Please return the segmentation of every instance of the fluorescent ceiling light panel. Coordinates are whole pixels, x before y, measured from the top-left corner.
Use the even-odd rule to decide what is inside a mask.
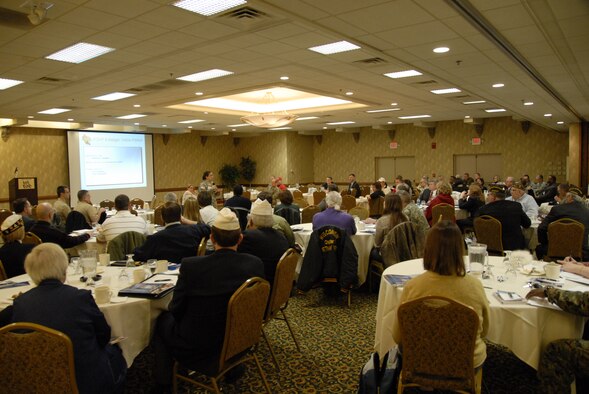
[[[312,47],[308,48],[309,50],[320,53],[326,55],[355,50],[360,49],[361,47],[346,41],[341,41],[319,46]]]
[[[17,80],[0,78],[0,90],[4,90],[9,88],[20,84],[24,82],[23,81]]]
[[[114,101],[134,96],[136,95],[134,94],[119,92],[116,92],[96,97],[91,98],[94,100],[110,101]]]
[[[398,111],[402,109],[400,108],[388,108],[390,109],[385,109],[371,110],[365,111],[368,113],[376,113],[385,112]]]
[[[424,118],[428,118],[432,116],[430,115],[413,115],[409,116],[400,116],[399,119],[413,119]]]
[[[190,124],[195,123],[202,122],[205,120],[197,119],[191,119],[193,120],[180,121],[177,123],[184,124]]]
[[[422,73],[418,71],[414,70],[406,70],[404,71],[395,72],[389,73],[385,73],[384,75],[390,78],[396,79],[422,75]]]
[[[352,124],[356,123],[353,121],[343,121],[339,122],[335,122],[325,123],[328,125],[339,125]]]
[[[116,49],[108,47],[87,43],[82,42],[54,53],[46,57],[46,59],[78,64],[91,59],[115,50]]]
[[[484,100],[476,100],[474,101],[466,101],[462,103],[465,105],[479,104],[486,103],[486,101]]]
[[[458,93],[462,91],[456,88],[445,88],[447,89],[443,89],[431,90],[431,93],[437,94],[441,94]]]
[[[296,119],[295,121],[310,120],[319,118],[316,116],[310,116],[308,117],[301,117]]]
[[[248,3],[244,0],[180,0],[173,3],[174,6],[205,16],[210,16],[240,5]]]
[[[533,102],[529,101],[525,102],[522,104],[525,106],[530,106],[534,104]]]
[[[496,108],[498,109],[486,109],[485,112],[490,113],[500,112],[504,112],[507,110],[500,108]]]
[[[221,77],[233,74],[233,72],[219,69],[212,69],[210,70],[204,71],[184,76],[177,78],[178,80],[182,80],[191,82],[195,82],[212,79]]]
[[[58,114],[66,112],[71,111],[70,109],[58,108],[53,108],[42,111],[37,112],[40,114],[47,114],[51,115]]]
[[[148,115],[140,114],[130,114],[128,115],[117,117],[117,119],[134,119],[144,117]]]

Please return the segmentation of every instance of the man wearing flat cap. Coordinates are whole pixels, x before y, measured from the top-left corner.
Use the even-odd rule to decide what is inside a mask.
[[[6,273],[7,278],[20,275],[25,273],[24,264],[25,258],[35,245],[29,244],[22,244],[25,234],[24,222],[21,215],[13,214],[5,219],[2,223],[0,227],[4,244],[0,249],[0,257]]]
[[[159,316],[154,337],[156,366],[155,370],[156,392],[170,392],[174,360],[178,360],[180,364],[187,367],[194,366],[207,367],[221,351],[224,337],[228,302],[233,293],[248,279],[254,277],[264,277],[264,266],[262,260],[252,255],[237,252],[237,248],[242,239],[239,223],[235,214],[228,208],[222,208],[211,227],[211,240],[216,250],[211,255],[186,258],[182,260],[179,277],[172,300],[169,305],[169,311]]]

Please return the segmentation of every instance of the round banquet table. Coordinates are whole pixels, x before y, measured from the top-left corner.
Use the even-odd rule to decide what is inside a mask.
[[[490,341],[509,347],[520,359],[537,370],[541,353],[545,346],[552,341],[564,338],[581,338],[585,319],[581,317],[558,310],[530,305],[524,302],[501,304],[493,294],[496,290],[514,291],[523,297],[529,292],[529,288],[523,286],[533,277],[518,273],[516,278],[503,282],[498,282],[494,279],[486,279],[482,280],[485,291],[490,304],[489,329],[487,337]],[[403,288],[393,286],[386,280],[385,275],[407,275],[416,276],[424,272],[422,258],[403,262],[390,267],[385,270],[381,279],[376,318],[375,350],[383,355],[395,344],[392,335],[392,324],[395,319]],[[495,278],[505,272],[505,268],[502,257],[490,257],[489,263]],[[584,290],[589,292],[589,287],[565,280],[564,289]]]
[[[121,349],[128,366],[132,365],[134,359],[149,344],[151,333],[155,326],[156,319],[162,311],[165,311],[172,297],[171,293],[160,299],[153,299],[122,297],[115,297],[121,288],[130,286],[130,282],[119,282],[118,277],[122,268],[116,267],[99,267],[105,270],[100,274],[104,277],[110,277],[110,287],[113,293],[112,303],[98,305],[111,328],[111,338],[122,336],[127,338],[119,343]],[[0,289],[0,311],[12,303],[11,296],[29,290],[35,286],[29,276],[25,274],[9,279],[15,282],[21,282],[28,281],[30,285],[5,289]],[[81,275],[72,275],[69,269],[65,284],[84,289],[93,290],[92,286],[87,286],[79,280]],[[132,278],[132,269],[128,269],[128,275]]]

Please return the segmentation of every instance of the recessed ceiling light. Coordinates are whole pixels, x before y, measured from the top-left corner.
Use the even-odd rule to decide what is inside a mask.
[[[462,103],[465,105],[479,104],[486,103],[486,101],[484,100],[476,100],[474,101],[466,101]]]
[[[392,124],[393,122],[392,121],[388,121],[387,124]]]
[[[208,112],[202,112],[206,115],[208,115]]]
[[[116,50],[113,48],[107,47],[88,43],[80,42],[82,43],[75,44],[45,57],[47,59],[77,64]]]
[[[441,89],[431,90],[431,93],[438,94],[443,94],[456,93],[461,92],[461,90],[456,88],[448,88],[444,89]]]
[[[283,80],[289,80],[289,77],[287,76],[281,76],[280,79]]]
[[[165,124],[163,124],[162,127],[167,127],[167,125]]]
[[[74,121],[74,119],[72,118],[68,118],[70,119],[66,119],[70,122]]]
[[[237,128],[240,127],[250,126],[252,125],[245,123],[241,123],[243,124],[238,124],[228,125],[227,127]]]
[[[498,108],[494,109],[485,109],[485,112],[491,113],[498,112],[505,112],[506,110],[501,108]]]
[[[205,93],[201,92],[196,92],[195,95],[200,96],[201,96]]]
[[[542,116],[547,117],[551,117],[552,115],[553,114],[547,113]]]
[[[32,119],[35,117],[31,115],[30,115],[28,116],[27,117],[27,118]]]
[[[134,96],[136,95],[134,94],[119,92],[115,92],[108,94],[91,98],[94,100],[109,101],[114,101]]]
[[[324,130],[328,128],[324,126],[322,129],[324,129]]]
[[[463,118],[468,119],[470,119],[470,117],[471,116],[467,115]]]
[[[217,128],[213,127],[212,126],[211,130],[215,130]]]
[[[315,116],[311,116],[307,117],[300,117],[294,120],[296,121],[309,120],[316,119],[319,117]]]
[[[350,96],[354,94],[355,93],[351,91],[347,91],[345,94],[345,95]]]
[[[382,74],[390,78],[396,79],[409,77],[422,75],[422,73],[416,70],[404,70],[406,71],[402,71],[389,73]]]
[[[527,106],[532,106],[534,103],[530,101],[527,101],[522,103],[524,104],[522,105]]]
[[[349,51],[360,49],[361,47],[346,41],[341,41],[319,46],[312,47],[308,48],[309,50],[323,54],[327,55],[332,54]]]
[[[37,112],[40,114],[47,114],[51,115],[58,114],[66,112],[71,111],[70,109],[58,108],[53,108],[42,111]]]
[[[139,125],[141,123],[135,122],[134,125]]]
[[[139,118],[147,116],[148,115],[140,114],[128,114],[130,115],[126,115],[117,117],[119,119],[132,119]]]
[[[188,75],[176,78],[179,80],[182,80],[191,82],[195,82],[212,79],[229,75],[233,74],[233,72],[219,69],[212,69]]]
[[[387,109],[383,109],[371,110],[364,111],[367,113],[376,113],[385,112],[398,111],[402,109],[400,108],[391,108]]]
[[[202,122],[205,120],[195,119],[191,119],[193,120],[180,121],[177,123],[184,124],[190,124],[195,123]]]
[[[181,0],[174,3],[172,5],[204,16],[210,16],[221,12],[239,5],[247,3],[247,1],[243,0]]]
[[[409,116],[400,116],[399,119],[413,119],[424,118],[428,118],[432,116],[430,115],[413,115]]]
[[[192,126],[188,126],[189,129],[192,129],[194,127]]]
[[[389,105],[393,106],[397,106],[399,104],[397,102],[393,102]]]
[[[493,84],[492,87],[495,88],[500,88],[506,86],[502,83],[495,83],[497,84]]]
[[[138,108],[142,106],[139,104],[136,104],[132,105],[136,108]]]
[[[277,128],[271,128],[268,130],[275,130],[273,131],[280,130],[288,130],[293,128],[291,127],[279,127]]]
[[[353,124],[356,122],[352,121],[342,121],[340,122],[330,122],[325,124],[330,125],[340,125],[349,124]]]
[[[9,88],[20,84],[24,82],[23,81],[17,80],[0,78],[0,90],[4,90]]]
[[[564,121],[559,121],[556,123],[560,125],[564,124]]]
[[[449,51],[450,49],[447,47],[436,47],[438,48],[434,48],[433,51],[435,53],[445,53]]]

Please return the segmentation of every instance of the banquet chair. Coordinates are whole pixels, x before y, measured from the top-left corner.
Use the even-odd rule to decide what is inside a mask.
[[[26,232],[24,237],[22,241],[23,244],[29,244],[38,245],[42,243],[42,240],[35,234],[31,232]]]
[[[0,225],[7,217],[12,215],[12,211],[5,209],[1,209],[0,212]]]
[[[182,364],[181,366],[202,374],[210,378],[211,384],[207,385],[192,378],[190,373],[185,375],[179,371],[179,363],[175,362],[174,369],[173,392],[177,394],[178,379],[187,382],[216,393],[221,392],[217,381],[234,367],[240,364],[253,359],[260,374],[267,392],[272,393],[255,351],[261,337],[262,327],[270,289],[268,282],[258,277],[249,279],[234,292],[228,304],[224,342],[220,355],[213,359],[208,359],[194,365]]]
[[[130,202],[131,207],[133,207],[137,206],[137,209],[143,209],[144,205],[144,200],[139,198],[133,198]]]
[[[197,249],[197,256],[205,256],[206,252],[206,248],[208,237],[202,237],[200,241],[199,245]]]
[[[296,225],[301,223],[301,213],[299,207],[291,205],[288,206],[280,204],[282,205],[277,205],[274,214],[278,216],[282,217],[291,225]]]
[[[126,255],[133,253],[135,248],[144,244],[146,239],[146,235],[133,231],[127,231],[117,236],[113,239],[107,244],[107,253],[109,253],[112,260],[122,260],[126,259]]]
[[[319,206],[315,205],[310,205],[302,210],[301,215],[301,223],[312,223],[312,219],[315,214],[320,212]]]
[[[77,230],[85,229],[89,229],[93,228],[87,223],[85,216],[81,213],[77,211],[71,211],[66,218],[66,223],[65,225],[66,229],[66,233],[70,233]]]
[[[277,264],[274,278],[264,319],[262,334],[270,350],[274,364],[279,371],[280,369],[274,351],[266,334],[263,328],[267,325],[274,319],[283,320],[286,324],[298,351],[301,351],[297,340],[291,326],[285,313],[293,285],[296,267],[300,256],[294,248],[289,248],[283,255]],[[280,313],[282,317],[277,316]]]
[[[342,189],[340,193],[340,194],[342,197],[346,195],[350,195],[350,193],[348,189]]]
[[[302,186],[302,184],[299,188],[299,191],[302,193],[307,193],[308,191],[308,186]]]
[[[376,199],[370,199],[368,200],[369,206],[369,216],[372,218],[379,218],[381,217],[384,209],[384,197],[379,197]]]
[[[487,244],[487,250],[490,255],[497,255],[502,256],[504,251],[502,240],[502,225],[500,221],[489,215],[484,215],[475,218],[473,224],[475,231],[475,235],[478,243]]]
[[[7,279],[7,275],[5,271],[4,266],[1,260],[0,261],[0,281],[6,280]]]
[[[577,261],[582,261],[582,254],[584,234],[585,228],[583,224],[573,219],[563,218],[549,224],[548,229],[548,250],[546,256],[552,259],[562,258],[570,256],[579,260]]]
[[[154,195],[151,200],[149,204],[150,209],[154,209],[157,205],[157,200],[158,202],[157,195],[154,194]]]
[[[314,205],[318,205],[326,196],[326,193],[322,191],[317,191],[313,193],[313,197]]]
[[[10,324],[0,329],[0,383],[12,393],[78,393],[75,372],[73,346],[69,337],[61,332],[41,325],[23,322]]]
[[[226,207],[228,208],[232,211],[234,212],[238,219],[240,226],[242,232],[246,229],[248,221],[248,215],[250,214],[250,210],[246,208],[240,207]]]
[[[362,186],[361,189],[361,196],[366,196],[370,194],[370,187],[368,186]],[[356,196],[354,197],[358,197],[360,196]]]
[[[249,191],[243,191],[242,196],[242,197],[247,199],[250,200],[251,200],[251,192]]]
[[[303,197],[303,193],[299,190],[295,190],[292,192],[293,198],[294,199],[302,199]]]
[[[31,218],[36,221],[38,219],[37,214],[37,205],[34,205],[31,210]]]
[[[108,210],[112,210],[114,207],[114,201],[107,199],[104,200],[100,202],[100,207],[103,208],[107,208]]]
[[[482,373],[482,368],[474,369],[473,357],[479,323],[479,318],[476,312],[470,307],[445,297],[429,296],[403,303],[399,306],[397,314],[401,335],[401,344],[403,351],[402,368],[397,392],[401,394],[406,387],[425,387],[442,390],[475,393],[481,393]]]
[[[160,205],[154,209],[154,223],[155,225],[164,226],[165,224],[162,215],[163,204],[161,205]]]
[[[443,220],[449,220],[455,223],[455,207],[452,205],[444,203],[436,204],[432,209],[432,218],[436,219],[441,217],[438,221]]]
[[[310,205],[308,203],[308,201],[303,197],[299,197],[301,198],[296,198],[292,201],[300,207],[298,208],[305,208]]]
[[[356,206],[356,198],[348,194],[342,196],[342,200],[341,209],[343,211],[348,211]]]
[[[364,220],[368,218],[369,216],[369,210],[363,207],[355,206],[348,211],[349,214],[353,216],[358,216],[360,220]]]

